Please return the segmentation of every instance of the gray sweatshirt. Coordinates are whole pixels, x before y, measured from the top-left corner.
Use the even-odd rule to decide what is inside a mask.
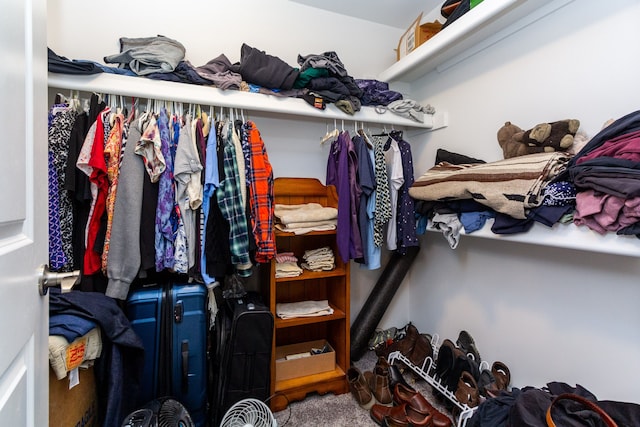
[[[136,278],[141,264],[140,247],[140,231],[142,204],[142,197],[145,169],[142,157],[134,153],[134,149],[142,134],[141,126],[144,122],[144,114],[141,118],[131,123],[122,161],[118,181],[117,194],[115,202],[107,264],[108,285],[105,294],[110,297],[122,300],[127,298],[131,282]]]

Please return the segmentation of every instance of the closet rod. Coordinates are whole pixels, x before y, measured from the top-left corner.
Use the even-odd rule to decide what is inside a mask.
[[[87,92],[95,92],[179,102],[233,108],[323,119],[337,119],[391,125],[412,129],[432,129],[439,118],[426,114],[422,123],[400,116],[389,111],[379,115],[372,107],[364,107],[352,117],[330,103],[324,111],[314,108],[301,99],[244,92],[233,90],[223,90],[213,87],[135,77],[106,73],[91,75],[73,75],[48,73],[48,88],[69,89]]]

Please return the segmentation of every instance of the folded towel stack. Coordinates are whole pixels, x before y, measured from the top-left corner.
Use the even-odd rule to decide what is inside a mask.
[[[282,319],[286,319],[300,317],[313,317],[333,314],[333,310],[329,305],[327,300],[322,300],[318,301],[303,301],[291,303],[276,303],[276,315]]]
[[[296,277],[302,274],[303,270],[299,267],[297,263],[298,259],[292,252],[285,252],[276,254],[276,265],[275,276],[276,278],[291,277]]]
[[[329,271],[335,269],[335,259],[334,254],[330,247],[327,246],[316,249],[304,251],[303,259],[306,261],[301,264],[303,268],[312,271]]]
[[[313,231],[320,231],[335,230],[337,223],[337,209],[323,206],[317,203],[307,203],[294,205],[276,204],[274,208],[274,215],[277,221],[275,227],[280,230],[297,234],[304,234]]]

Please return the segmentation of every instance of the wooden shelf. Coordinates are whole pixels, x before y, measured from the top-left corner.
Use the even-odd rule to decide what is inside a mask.
[[[147,99],[162,100],[242,109],[282,114],[289,116],[333,120],[333,119],[383,124],[405,128],[429,129],[434,128],[434,123],[438,123],[443,119],[436,116],[425,114],[423,124],[387,111],[382,114],[377,113],[373,107],[363,107],[355,115],[349,115],[332,104],[327,105],[325,111],[314,108],[301,99],[232,90],[223,90],[210,86],[205,86],[106,73],[91,75],[73,75],[48,73],[48,84],[49,88],[64,89],[137,97]]]
[[[331,392],[336,394],[340,394],[348,392],[348,385],[345,379],[346,375],[345,371],[337,365],[334,370],[317,374],[276,382],[274,390],[275,394],[270,402],[271,409],[275,412],[285,409],[291,401],[304,399],[310,393],[317,393],[321,395]]]
[[[334,235],[336,234],[336,230],[327,230],[323,231],[312,231],[308,233],[305,233],[304,236],[315,236],[330,235]],[[275,231],[276,236],[283,237],[290,237],[299,236],[294,233],[290,232],[287,232],[277,229]]]
[[[323,381],[344,377],[345,373],[339,366],[336,366],[334,370],[306,376],[298,377],[286,380],[276,382],[275,391],[279,392],[295,388],[302,387],[309,385],[314,385]]]
[[[334,252],[336,267],[330,271],[315,272],[304,270],[301,276],[275,279],[275,260],[272,260],[264,281],[268,283],[269,305],[275,319],[272,355],[272,370],[271,393],[275,397],[269,402],[273,411],[283,410],[290,402],[303,399],[310,393],[324,394],[330,392],[338,394],[348,392],[348,385],[345,373],[350,365],[350,264],[342,261],[337,255],[336,230],[305,233],[300,235],[276,231],[276,247],[278,252],[292,251],[300,260],[306,250],[327,246]],[[335,370],[276,382],[275,378],[276,366],[276,347],[281,345],[298,344],[311,340],[325,340],[330,343],[335,353]],[[319,180],[311,178],[276,178],[274,185],[275,203],[294,205],[314,202],[326,206],[337,207],[337,194],[334,186],[324,186]],[[283,319],[278,318],[276,314],[276,304],[281,303],[299,302],[308,300],[327,300],[333,311],[332,315]]]
[[[287,282],[310,280],[320,279],[332,277],[337,277],[345,275],[345,269],[343,264],[329,271],[320,271],[316,272],[314,271],[304,270],[299,276],[293,277],[287,277],[275,278],[276,283]]]
[[[331,304],[329,304],[334,310],[333,314],[324,316],[310,317],[303,317],[288,319],[282,319],[275,316],[275,327],[276,329],[291,327],[304,325],[308,325],[316,323],[322,323],[337,320],[341,320],[346,318],[346,314],[344,311],[337,308]]]
[[[386,82],[399,81],[411,83],[428,73],[436,69],[443,71],[458,62],[486,48],[551,13],[574,0],[485,0],[407,55],[379,74],[378,79]]]

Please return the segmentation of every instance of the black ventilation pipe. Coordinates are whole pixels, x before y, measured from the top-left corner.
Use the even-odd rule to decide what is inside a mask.
[[[358,361],[368,348],[368,342],[385,312],[389,304],[415,259],[419,251],[419,246],[408,247],[406,255],[401,255],[395,252],[393,254],[350,329],[351,339],[351,343],[350,356],[352,361]]]

